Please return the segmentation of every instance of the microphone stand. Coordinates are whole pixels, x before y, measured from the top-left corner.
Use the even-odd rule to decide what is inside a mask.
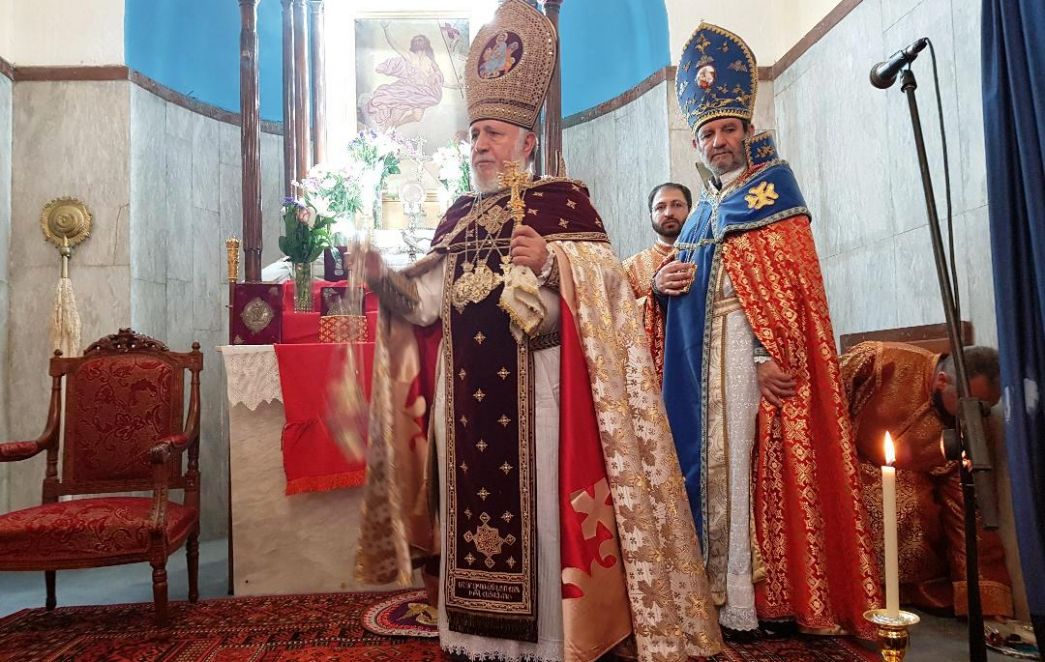
[[[943,242],[915,93],[917,83],[909,65],[902,72],[901,89],[907,96],[918,157],[936,268],[956,375],[957,388],[960,396],[956,435],[960,445],[957,450],[963,450],[972,464],[972,470],[967,469],[958,452],[964,509],[969,654],[971,662],[986,662],[987,658],[979,580],[976,511],[978,494],[983,507],[981,513],[986,528],[996,528],[997,516],[990,479],[990,462],[983,426],[984,409],[982,403],[970,395],[963,348],[961,340],[951,280],[947,270]]]

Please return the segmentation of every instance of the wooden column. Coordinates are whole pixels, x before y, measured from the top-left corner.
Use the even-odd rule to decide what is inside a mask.
[[[325,160],[327,145],[326,128],[327,124],[326,113],[325,37],[325,23],[324,0],[308,0],[311,40],[312,88],[313,128],[313,163],[320,163]]]
[[[295,79],[294,66],[295,56],[294,33],[294,13],[292,0],[282,0],[282,67],[283,89],[283,136],[284,192],[285,196],[294,196],[292,182],[297,180],[295,95]]]
[[[555,28],[557,41],[556,50],[556,62],[546,101],[544,113],[544,121],[545,147],[543,151],[544,159],[544,174],[554,177],[563,176],[559,169],[562,151],[562,114],[561,91],[561,47],[562,41],[558,36],[560,10],[563,0],[545,0],[545,13]]]
[[[310,105],[308,24],[305,0],[293,0],[294,10],[294,36],[295,58],[294,66],[295,80],[295,112],[297,175],[300,180],[306,176],[311,165],[311,149],[310,128],[311,120]]]
[[[262,242],[261,205],[259,91],[259,77],[257,31],[257,0],[238,0],[241,12],[240,75],[241,150],[242,166],[243,249],[244,253],[245,281],[260,281]]]

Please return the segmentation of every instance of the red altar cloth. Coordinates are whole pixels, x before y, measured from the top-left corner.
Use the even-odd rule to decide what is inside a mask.
[[[365,459],[348,461],[328,429],[332,394],[337,393],[336,382],[344,377],[347,352],[350,347],[356,354],[357,378],[365,396],[369,402],[373,362],[374,342],[365,343],[279,344],[274,346],[278,364],[286,421],[282,436],[282,448],[287,481],[285,493],[289,495],[306,492],[317,492],[361,485],[365,479]]]

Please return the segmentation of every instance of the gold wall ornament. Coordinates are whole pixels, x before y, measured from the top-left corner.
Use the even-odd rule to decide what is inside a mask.
[[[90,236],[93,222],[92,215],[86,204],[76,198],[68,197],[60,197],[52,200],[46,204],[42,212],[40,220],[45,239],[58,247],[64,257],[69,257],[72,249]]]

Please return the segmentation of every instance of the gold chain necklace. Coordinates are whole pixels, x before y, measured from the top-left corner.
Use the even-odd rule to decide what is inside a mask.
[[[510,261],[510,257],[501,252],[497,242],[502,229],[509,219],[514,219],[516,224],[520,223],[525,212],[525,207],[520,192],[531,183],[528,173],[522,173],[516,163],[508,162],[500,178],[502,184],[511,189],[510,212],[497,203],[484,212],[481,208],[481,193],[478,194],[469,215],[475,214],[476,218],[465,227],[465,259],[462,265],[463,273],[454,282],[451,293],[451,302],[460,314],[469,303],[478,303],[486,299],[504,280],[504,275],[494,272],[488,265],[489,258],[494,249],[499,254],[503,272]],[[474,262],[468,259],[468,231],[474,232],[475,240]],[[480,226],[488,234],[481,245],[478,234]],[[480,253],[484,248],[485,253],[480,260]]]

